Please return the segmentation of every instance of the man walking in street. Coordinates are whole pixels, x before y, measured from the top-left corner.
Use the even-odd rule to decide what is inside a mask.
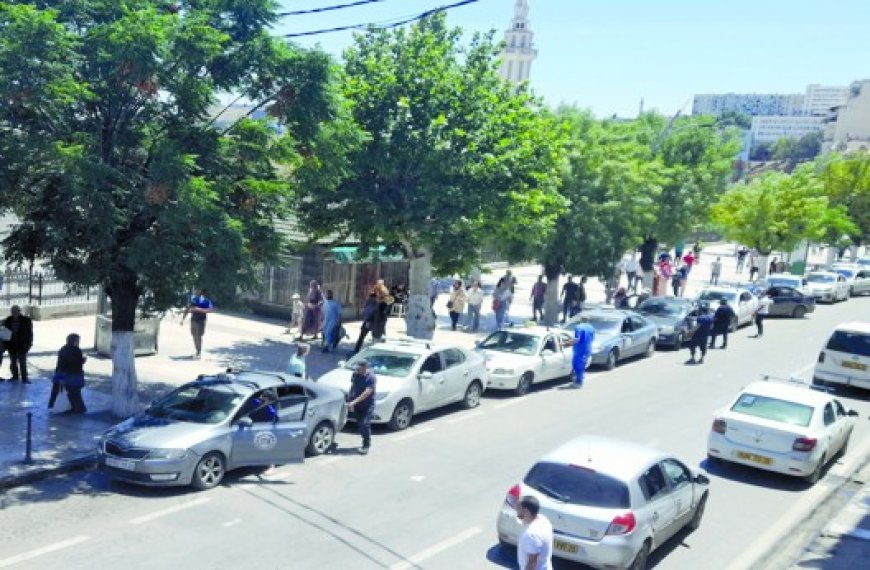
[[[348,394],[348,411],[354,414],[362,439],[362,446],[358,452],[364,455],[368,453],[371,445],[371,424],[374,408],[376,384],[376,376],[368,370],[368,362],[360,359],[355,365],[355,370],[351,377],[351,388]]]
[[[467,327],[473,332],[479,332],[480,316],[484,295],[480,287],[479,281],[475,281],[467,293],[468,313],[468,320]]]
[[[48,407],[53,407],[61,385],[66,390],[68,399],[71,407],[68,413],[73,414],[85,414],[87,410],[82,398],[81,392],[84,386],[84,378],[83,365],[87,359],[83,354],[79,346],[80,342],[80,336],[74,333],[67,336],[66,343],[58,352],[54,381]]]
[[[711,276],[710,285],[717,285],[721,274],[722,266],[721,257],[717,257],[711,265]]]
[[[723,343],[721,347],[723,349],[727,348],[728,334],[732,321],[736,319],[736,314],[731,306],[729,305],[727,300],[723,298],[720,303],[713,316],[713,329],[710,338],[709,349],[715,348],[716,337],[721,334],[723,338]]]
[[[710,314],[708,307],[702,306],[699,310],[699,315],[697,321],[698,326],[689,344],[690,358],[687,364],[696,364],[695,357],[696,349],[700,351],[700,359],[696,362],[702,365],[707,352],[707,348],[711,331],[713,327],[713,318]]]
[[[193,339],[195,350],[194,359],[201,359],[202,343],[202,339],[205,333],[207,314],[213,312],[214,307],[210,299],[206,296],[206,292],[202,289],[196,288],[193,295],[190,297],[189,302],[183,313],[181,321],[182,325],[189,312],[191,314],[190,327],[191,335]]]
[[[640,265],[636,257],[636,253],[632,253],[631,258],[625,263],[625,271],[627,278],[627,289],[636,292],[637,290],[637,283],[639,280],[639,275]]]
[[[543,320],[544,316],[544,311],[543,311],[547,287],[547,285],[543,280],[544,276],[540,274],[537,281],[533,286],[530,297],[533,304],[533,320],[537,321],[539,320]]]
[[[10,339],[4,343],[9,355],[10,361],[11,383],[20,380],[24,384],[29,384],[27,365],[27,355],[32,346],[33,336],[32,321],[30,317],[23,315],[18,305],[13,305],[10,309],[10,315],[4,319],[3,326],[11,332]]]
[[[764,290],[759,299],[757,308],[754,315],[757,331],[756,338],[762,337],[764,332],[763,321],[769,313],[769,309],[773,302],[767,290]]]
[[[591,348],[594,340],[595,332],[593,327],[585,322],[581,322],[575,327],[574,334],[574,338],[569,345],[573,345],[572,370],[573,368],[574,380],[570,387],[576,389],[582,388],[586,369],[591,355]]]
[[[561,293],[562,309],[563,314],[562,323],[565,323],[567,319],[575,298],[578,286],[573,280],[573,277],[569,274],[566,282],[562,287]]]
[[[540,514],[540,505],[538,499],[532,496],[525,496],[520,499],[517,509],[517,515],[524,528],[517,545],[517,559],[520,570],[552,570],[552,557],[553,529],[551,523],[544,515]]]

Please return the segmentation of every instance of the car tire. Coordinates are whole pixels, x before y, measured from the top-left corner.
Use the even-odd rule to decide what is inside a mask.
[[[393,431],[401,431],[407,429],[411,424],[413,416],[413,402],[407,398],[402,400],[396,405],[388,425]]]
[[[795,307],[793,311],[791,316],[796,319],[800,319],[804,317],[806,313],[806,308],[803,306],[798,305],[800,306]]]
[[[732,333],[736,332],[740,325],[739,321],[739,317],[734,317],[729,325],[729,333]]]
[[[704,492],[694,512],[692,517],[686,526],[686,529],[692,532],[698,530],[701,524],[704,513],[707,500],[708,494]]]
[[[531,387],[533,380],[533,372],[525,372],[520,378],[516,387],[514,391],[515,395],[520,396],[527,394]]]
[[[683,341],[683,337],[682,333],[679,333],[675,338],[673,347],[674,351],[679,351],[682,347]]]
[[[323,421],[316,426],[312,432],[306,451],[309,456],[317,456],[322,455],[328,451],[335,443],[335,429],[329,421]]]
[[[462,407],[465,409],[471,409],[479,406],[483,390],[481,383],[477,380],[473,380],[467,388],[462,403]]]
[[[849,287],[848,293],[848,297],[850,297],[850,298],[855,296],[854,288],[853,287]]]
[[[607,370],[612,370],[616,367],[618,360],[618,350],[615,348],[608,353],[607,358],[603,366]]]
[[[647,563],[650,551],[650,541],[646,540],[637,554],[629,567],[629,570],[645,570],[647,566]]]
[[[647,358],[652,356],[655,352],[656,348],[656,341],[655,339],[651,339],[649,343],[648,347],[643,356]]]
[[[225,460],[222,454],[218,452],[210,452],[201,457],[194,469],[192,480],[192,486],[200,490],[207,490],[215,487],[220,484],[226,472],[226,467]]]
[[[811,473],[803,478],[808,484],[813,485],[817,483],[821,479],[822,475],[826,462],[826,457],[824,454],[820,459],[812,473]]]

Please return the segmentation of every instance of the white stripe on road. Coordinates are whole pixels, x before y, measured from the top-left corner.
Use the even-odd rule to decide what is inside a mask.
[[[434,428],[430,427],[426,427],[424,428],[418,428],[411,431],[402,435],[396,436],[391,438],[392,441],[401,441],[413,438],[413,437],[434,431]]]
[[[425,561],[461,543],[474,537],[482,532],[481,527],[472,527],[440,542],[410,557],[403,561],[390,566],[390,570],[406,570],[412,568]]]
[[[446,421],[446,423],[451,424],[459,423],[468,419],[480,416],[484,414],[484,412],[480,411],[473,412],[463,413],[457,416]]]
[[[89,540],[91,537],[85,535],[81,535],[76,537],[21,554],[8,558],[0,559],[0,568],[3,568],[18,564],[49,553],[76,545]]]
[[[211,499],[203,497],[159,511],[146,515],[132,519],[128,522],[135,525],[146,523],[161,517],[165,516],[209,502]]]
[[[243,521],[239,518],[237,518],[230,521],[223,523],[224,528],[225,527],[231,527],[239,524]]]
[[[519,397],[504,401],[494,405],[494,408],[500,409],[515,405],[524,401],[525,398]]]

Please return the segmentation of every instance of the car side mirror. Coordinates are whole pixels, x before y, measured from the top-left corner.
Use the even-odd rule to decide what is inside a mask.
[[[556,354],[554,350],[550,349],[544,349],[541,353],[541,357],[551,356]]]
[[[848,410],[847,415],[850,417],[857,417],[859,416],[859,412],[853,409],[849,409],[851,410]]]
[[[253,420],[248,416],[244,416],[237,420],[237,424],[240,429],[250,428],[253,424]]]
[[[419,374],[418,378],[421,380],[430,380],[434,377],[433,373],[428,371],[424,371]]]
[[[702,474],[696,474],[693,480],[696,484],[708,485],[710,482],[709,478]]]

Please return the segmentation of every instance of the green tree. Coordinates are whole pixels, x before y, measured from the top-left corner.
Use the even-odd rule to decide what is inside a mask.
[[[747,114],[736,111],[725,111],[717,117],[716,122],[719,128],[723,128],[735,127],[744,130],[748,130],[751,128],[752,118]]]
[[[820,164],[820,175],[824,188],[824,192],[833,205],[838,205],[844,207],[855,225],[855,231],[849,234],[854,244],[859,245],[866,244],[870,235],[870,153],[865,152],[843,156],[836,154],[832,155]]]
[[[299,171],[305,192],[299,195],[298,211],[302,224],[316,236],[357,237],[365,248],[378,243],[400,248],[410,259],[411,271],[407,331],[412,337],[431,338],[434,322],[427,293],[432,267],[444,274],[465,270],[477,262],[482,243],[491,238],[524,232],[545,233],[561,203],[555,187],[561,158],[561,132],[557,124],[524,89],[510,87],[497,76],[499,50],[491,35],[475,35],[466,46],[458,29],[449,29],[442,14],[424,19],[410,28],[371,32],[356,37],[355,44],[345,52],[344,94],[352,105],[353,118],[366,134],[366,140],[350,152],[344,175],[323,181],[316,163]]]
[[[22,222],[4,242],[9,261],[48,260],[62,279],[75,285],[101,284],[111,299],[114,414],[126,417],[137,410],[133,333],[137,310],[160,311],[177,304],[183,288],[195,282],[210,288],[218,298],[230,299],[241,285],[252,284],[255,264],[275,257],[282,244],[273,229],[273,217],[286,214],[292,187],[285,178],[322,135],[336,109],[329,79],[333,64],[325,54],[300,50],[269,35],[277,4],[270,0],[197,0],[170,2],[163,0],[47,0],[36,3],[0,1],[0,207],[12,210]],[[208,112],[222,94],[249,100],[288,129],[283,137],[265,121],[241,120],[227,129],[218,129]]]

